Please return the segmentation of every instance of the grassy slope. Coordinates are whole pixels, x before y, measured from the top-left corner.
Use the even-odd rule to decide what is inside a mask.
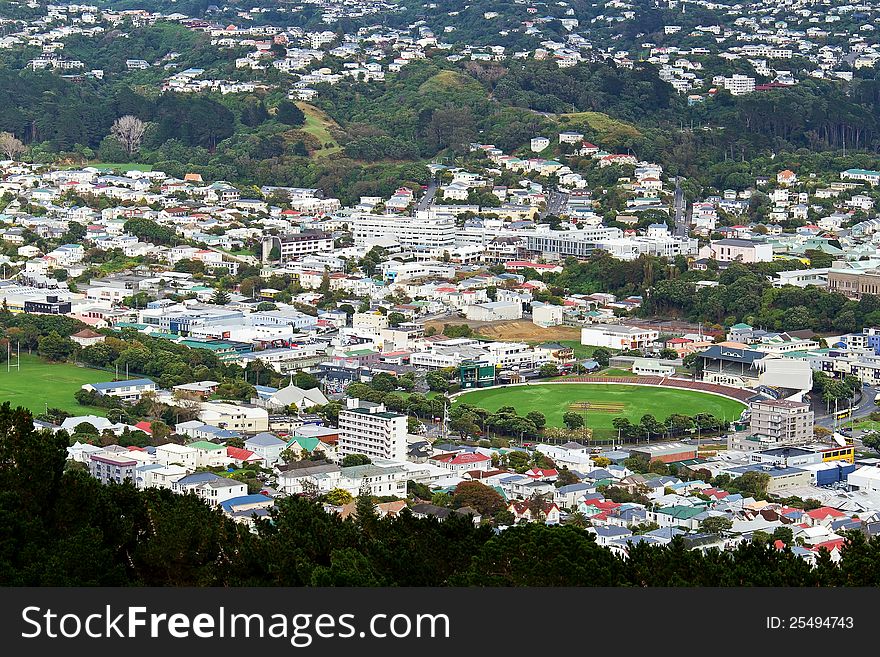
[[[465,89],[478,94],[485,94],[483,88],[478,81],[463,73],[451,70],[443,70],[429,78],[419,86],[419,93],[424,94],[439,93],[446,92],[452,89]]]
[[[12,369],[8,373],[5,364],[0,369],[0,403],[10,401],[12,406],[23,406],[36,414],[45,412],[46,406],[59,408],[78,415],[89,414],[106,416],[106,409],[92,407],[80,406],[74,398],[74,394],[83,384],[112,380],[112,373],[81,367],[66,363],[54,364],[48,363],[33,355],[22,354],[20,370]]]
[[[581,112],[577,113],[563,114],[557,116],[569,118],[568,122],[563,124],[567,130],[581,126],[587,126],[597,132],[598,145],[601,147],[607,144],[615,144],[627,139],[637,139],[642,137],[641,132],[633,125],[613,118],[604,113],[596,112]]]
[[[596,347],[581,344],[579,340],[555,340],[535,341],[531,340],[527,343],[533,346],[539,345],[546,342],[553,342],[572,349],[576,359],[587,359],[591,357]]]
[[[610,384],[565,384],[561,385],[535,385],[494,388],[470,392],[456,398],[455,403],[463,402],[493,411],[505,405],[514,406],[521,416],[534,409],[545,414],[548,426],[562,426],[562,417],[571,403],[580,401],[619,402],[624,404],[624,410],[619,413],[613,412],[603,413],[586,411],[587,426],[593,429],[596,437],[607,437],[613,434],[612,420],[620,415],[636,423],[644,414],[651,414],[661,421],[673,413],[695,414],[705,412],[730,419],[737,418],[744,407],[741,403],[714,395],[685,390]]]
[[[315,151],[312,155],[319,156],[326,156],[340,151],[341,147],[331,135],[329,128],[336,127],[335,122],[321,110],[314,106],[304,102],[298,102],[297,105],[304,113],[306,117],[305,125],[301,129],[318,139],[321,144],[332,143],[333,147],[327,148],[323,147]]]

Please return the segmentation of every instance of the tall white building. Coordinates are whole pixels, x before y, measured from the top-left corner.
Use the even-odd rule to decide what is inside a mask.
[[[456,229],[454,218],[446,216],[433,218],[429,217],[427,212],[418,212],[414,218],[410,216],[358,214],[351,218],[350,225],[355,242],[359,246],[366,246],[379,240],[393,239],[403,248],[418,251],[428,251],[454,248],[455,243]]]
[[[621,238],[624,234],[619,228],[600,226],[577,230],[553,230],[540,228],[523,234],[526,240],[526,247],[527,251],[540,254],[557,254],[561,256],[572,256],[582,258],[588,258],[597,247],[598,242]]]
[[[363,454],[371,458],[381,458],[406,461],[407,415],[388,412],[384,405],[361,401],[357,399],[349,399],[345,410],[340,411],[338,420],[339,436],[339,454],[343,457],[350,454]]]
[[[713,81],[713,83],[720,84],[734,96],[747,94],[755,91],[755,78],[739,74],[735,74],[730,77],[721,77],[720,82]]]

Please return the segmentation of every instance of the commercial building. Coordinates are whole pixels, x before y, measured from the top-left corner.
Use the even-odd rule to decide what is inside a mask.
[[[475,321],[487,321],[513,320],[522,318],[522,305],[517,302],[494,301],[475,305],[467,306],[465,310],[465,315],[468,320]]]
[[[339,453],[341,457],[351,454],[363,454],[373,458],[382,458],[405,461],[406,453],[407,415],[388,412],[383,404],[363,402],[356,398],[347,400],[347,408],[340,411],[338,420],[339,434]]]
[[[454,265],[435,261],[413,262],[402,263],[397,261],[382,262],[382,273],[383,279],[387,284],[400,283],[404,281],[421,278],[431,278],[454,279],[456,269]]]
[[[460,367],[460,385],[461,389],[477,388],[488,387],[494,385],[495,381],[496,370],[495,366],[483,363],[479,363],[472,361],[464,361]]]
[[[66,314],[71,312],[71,301],[61,300],[55,295],[47,295],[44,300],[38,299],[24,301],[24,312],[28,313],[61,315]]]
[[[382,240],[392,240],[404,248],[416,251],[433,251],[453,248],[455,244],[456,228],[454,218],[446,216],[431,218],[426,213],[418,212],[415,217],[408,216],[359,214],[351,217],[350,225],[356,246],[368,246]]]
[[[550,304],[540,304],[542,305],[533,304],[532,311],[532,320],[535,325],[546,328],[559,325],[563,323],[564,313],[564,307]]]
[[[811,471],[805,468],[763,465],[750,465],[730,468],[724,471],[735,478],[749,472],[766,473],[769,477],[767,492],[773,494],[795,487],[799,488],[810,485],[813,478]]]
[[[833,268],[828,271],[827,278],[827,286],[829,292],[841,294],[852,300],[858,300],[864,295],[880,295],[880,270],[876,269],[861,271]]]
[[[536,352],[529,344],[522,342],[490,342],[484,346],[486,354],[483,360],[496,366],[508,369],[520,369],[527,370],[537,368],[542,362],[542,356]]]
[[[650,461],[660,461],[664,463],[678,462],[693,459],[697,457],[697,447],[678,442],[673,442],[652,445],[641,446],[631,450],[631,455],[645,457]]]
[[[870,466],[863,466],[848,475],[847,482],[850,487],[855,490],[870,492],[875,493],[880,493],[880,467]]]
[[[806,443],[812,440],[813,434],[814,413],[810,405],[806,403],[787,400],[764,400],[753,402],[750,406],[750,432],[762,442],[777,445],[797,445]]]
[[[619,228],[594,227],[581,230],[539,230],[531,231],[524,235],[526,243],[526,250],[530,253],[541,255],[573,256],[579,258],[589,258],[596,249],[598,241],[613,239],[621,237],[623,233]]]
[[[679,255],[697,255],[699,248],[698,240],[667,235],[653,236],[649,235],[599,240],[595,247],[607,252],[617,259],[629,261],[635,260],[643,255],[647,255],[672,259]]]
[[[802,467],[819,464],[853,465],[855,458],[855,449],[853,445],[808,444],[808,445],[774,447],[749,453],[749,462],[755,463],[789,467]]]

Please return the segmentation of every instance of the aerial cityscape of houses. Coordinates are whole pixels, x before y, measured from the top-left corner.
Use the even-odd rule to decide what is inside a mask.
[[[168,167],[56,162],[16,157],[0,160],[0,300],[3,316],[76,320],[74,332],[39,336],[37,354],[95,375],[68,395],[66,416],[34,418],[36,429],[72,436],[67,459],[102,483],[193,494],[232,519],[250,525],[288,495],[322,497],[326,511],[349,517],[355,497],[373,496],[379,515],[466,516],[499,530],[521,523],[581,523],[600,545],[625,558],[634,544],[665,545],[681,535],[692,549],[732,549],[745,540],[767,540],[814,564],[823,549],[837,562],[848,530],[880,534],[880,462],[874,425],[880,377],[880,305],[861,326],[854,320],[829,331],[801,327],[797,303],[771,327],[763,316],[748,324],[720,308],[713,323],[661,312],[654,282],[688,275],[695,292],[719,287],[719,274],[745,271],[775,290],[839,294],[841,304],[880,296],[880,170],[841,167],[824,171],[777,165],[712,194],[685,192],[686,180],[611,138],[605,144],[575,120],[512,149],[473,140],[462,154],[428,162],[428,182],[348,202],[317,186],[245,185]],[[97,39],[138,26],[172,23],[206,36],[230,65],[222,70],[180,66],[180,52],[150,62],[131,51],[124,73],[162,70],[158,94],[278,94],[301,107],[351,79],[370,89],[439,49],[447,62],[553,61],[560,69],[603,60],[625,70],[648,62],[691,105],[802,84],[791,71],[809,67],[807,79],[852,80],[853,70],[877,67],[880,7],[800,2],[730,6],[722,23],[687,29],[668,23],[663,44],[644,42],[637,53],[594,38],[592,29],[633,18],[633,4],[611,0],[592,24],[580,23],[571,8],[516,1],[517,29],[529,36],[560,20],[565,34],[522,52],[497,44],[461,44],[452,25],[362,28],[339,34],[330,23],[399,11],[392,2],[321,0],[326,31],[261,23],[260,7],[242,8],[235,24],[171,13],[70,4],[45,6],[31,18],[3,19],[0,49],[29,53],[23,67],[73,80],[102,79],[107,71],[65,53],[69,39]],[[643,278],[645,293],[611,293],[602,281],[575,276],[582,262],[626,263]],[[528,391],[621,387],[629,397],[526,409]],[[5,327],[6,377],[27,377],[32,356],[22,329]],[[450,502],[474,481],[502,500],[491,512]],[[863,24],[844,46],[824,44],[843,18]],[[147,374],[152,346],[165,345],[176,356]],[[667,418],[638,411],[650,395],[672,406]],[[719,404],[709,409],[674,407],[687,394]],[[688,47],[689,37],[711,34],[716,48]],[[70,347],[58,358],[41,341],[56,338]],[[715,8],[713,2],[674,0],[669,7]],[[513,420],[492,424],[489,417],[513,406]],[[284,4],[275,12],[297,12],[303,5]],[[498,392],[495,407],[479,394]],[[185,376],[173,366],[188,360]]]

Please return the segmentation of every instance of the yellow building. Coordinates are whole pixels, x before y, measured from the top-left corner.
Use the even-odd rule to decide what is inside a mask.
[[[838,446],[827,448],[822,450],[822,462],[845,461],[849,463],[854,463],[854,457],[855,451],[853,445],[848,445],[844,447]]]

